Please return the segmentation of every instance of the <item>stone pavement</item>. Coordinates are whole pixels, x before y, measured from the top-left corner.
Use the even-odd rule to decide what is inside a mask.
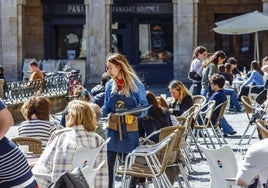
[[[244,145],[243,147],[239,147],[238,144],[240,138],[244,130],[248,123],[246,114],[245,112],[243,113],[229,114],[225,114],[225,116],[227,120],[233,127],[237,132],[237,135],[227,137],[226,139],[228,143],[232,148],[234,150],[237,157],[241,157],[241,153],[236,151],[243,149],[247,149],[248,145]],[[205,188],[209,187],[210,175],[209,167],[208,166],[206,161],[201,159],[198,153],[194,153],[197,159],[192,165],[194,171],[190,172],[189,179],[192,188]],[[17,126],[12,126],[14,127],[11,127],[6,136],[10,138],[17,136],[18,132],[17,131]],[[257,132],[255,132],[254,136],[251,142],[252,143],[258,141]],[[118,180],[116,183],[116,188],[120,188],[120,183]],[[175,182],[174,187],[179,187],[177,182],[176,184]],[[249,131],[250,131],[254,128],[252,127],[251,127]],[[201,137],[200,139],[199,137],[200,141],[202,141]],[[219,147],[218,144],[217,147]],[[149,186],[152,187],[152,185]]]

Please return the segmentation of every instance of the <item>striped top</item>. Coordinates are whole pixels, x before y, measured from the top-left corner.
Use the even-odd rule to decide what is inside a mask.
[[[22,152],[20,151],[16,145],[5,137],[0,141],[0,187],[7,188],[21,188],[19,187],[28,188],[38,188],[38,186],[33,176],[26,159]]]
[[[51,122],[37,119],[33,120],[29,120],[25,121],[20,124],[18,129],[19,135],[20,136],[30,137],[40,139],[42,142],[42,149],[44,150],[49,139],[53,132],[57,129],[55,125]]]

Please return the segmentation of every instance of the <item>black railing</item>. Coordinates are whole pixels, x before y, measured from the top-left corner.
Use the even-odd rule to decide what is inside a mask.
[[[69,84],[69,80],[66,75],[67,74],[61,73],[52,73],[54,74],[46,75],[45,80],[28,81],[24,82],[16,82],[6,83],[3,88],[4,90],[3,95],[3,100],[4,100],[6,104],[13,104],[25,101],[26,100],[30,97],[36,94],[40,94],[46,97],[68,95],[69,89],[70,88]]]

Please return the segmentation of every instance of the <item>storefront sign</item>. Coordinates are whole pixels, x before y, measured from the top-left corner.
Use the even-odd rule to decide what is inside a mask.
[[[85,15],[85,8],[84,4],[55,4],[53,8],[54,15]]]
[[[173,7],[171,3],[155,3],[151,4],[145,3],[138,3],[134,4],[126,4],[122,5],[116,4],[118,5],[113,5],[113,9],[112,7],[113,14],[172,14],[173,11]]]

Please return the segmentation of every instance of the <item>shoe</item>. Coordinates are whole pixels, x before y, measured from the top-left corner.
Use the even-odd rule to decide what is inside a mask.
[[[227,134],[234,135],[238,133],[235,131],[233,131]]]
[[[233,131],[229,133],[223,133],[225,134],[222,136],[227,137],[228,137],[228,134],[230,135],[234,135],[238,133],[235,131]]]
[[[237,113],[241,113],[246,111],[245,110],[244,108],[240,108],[242,109],[236,111]]]

